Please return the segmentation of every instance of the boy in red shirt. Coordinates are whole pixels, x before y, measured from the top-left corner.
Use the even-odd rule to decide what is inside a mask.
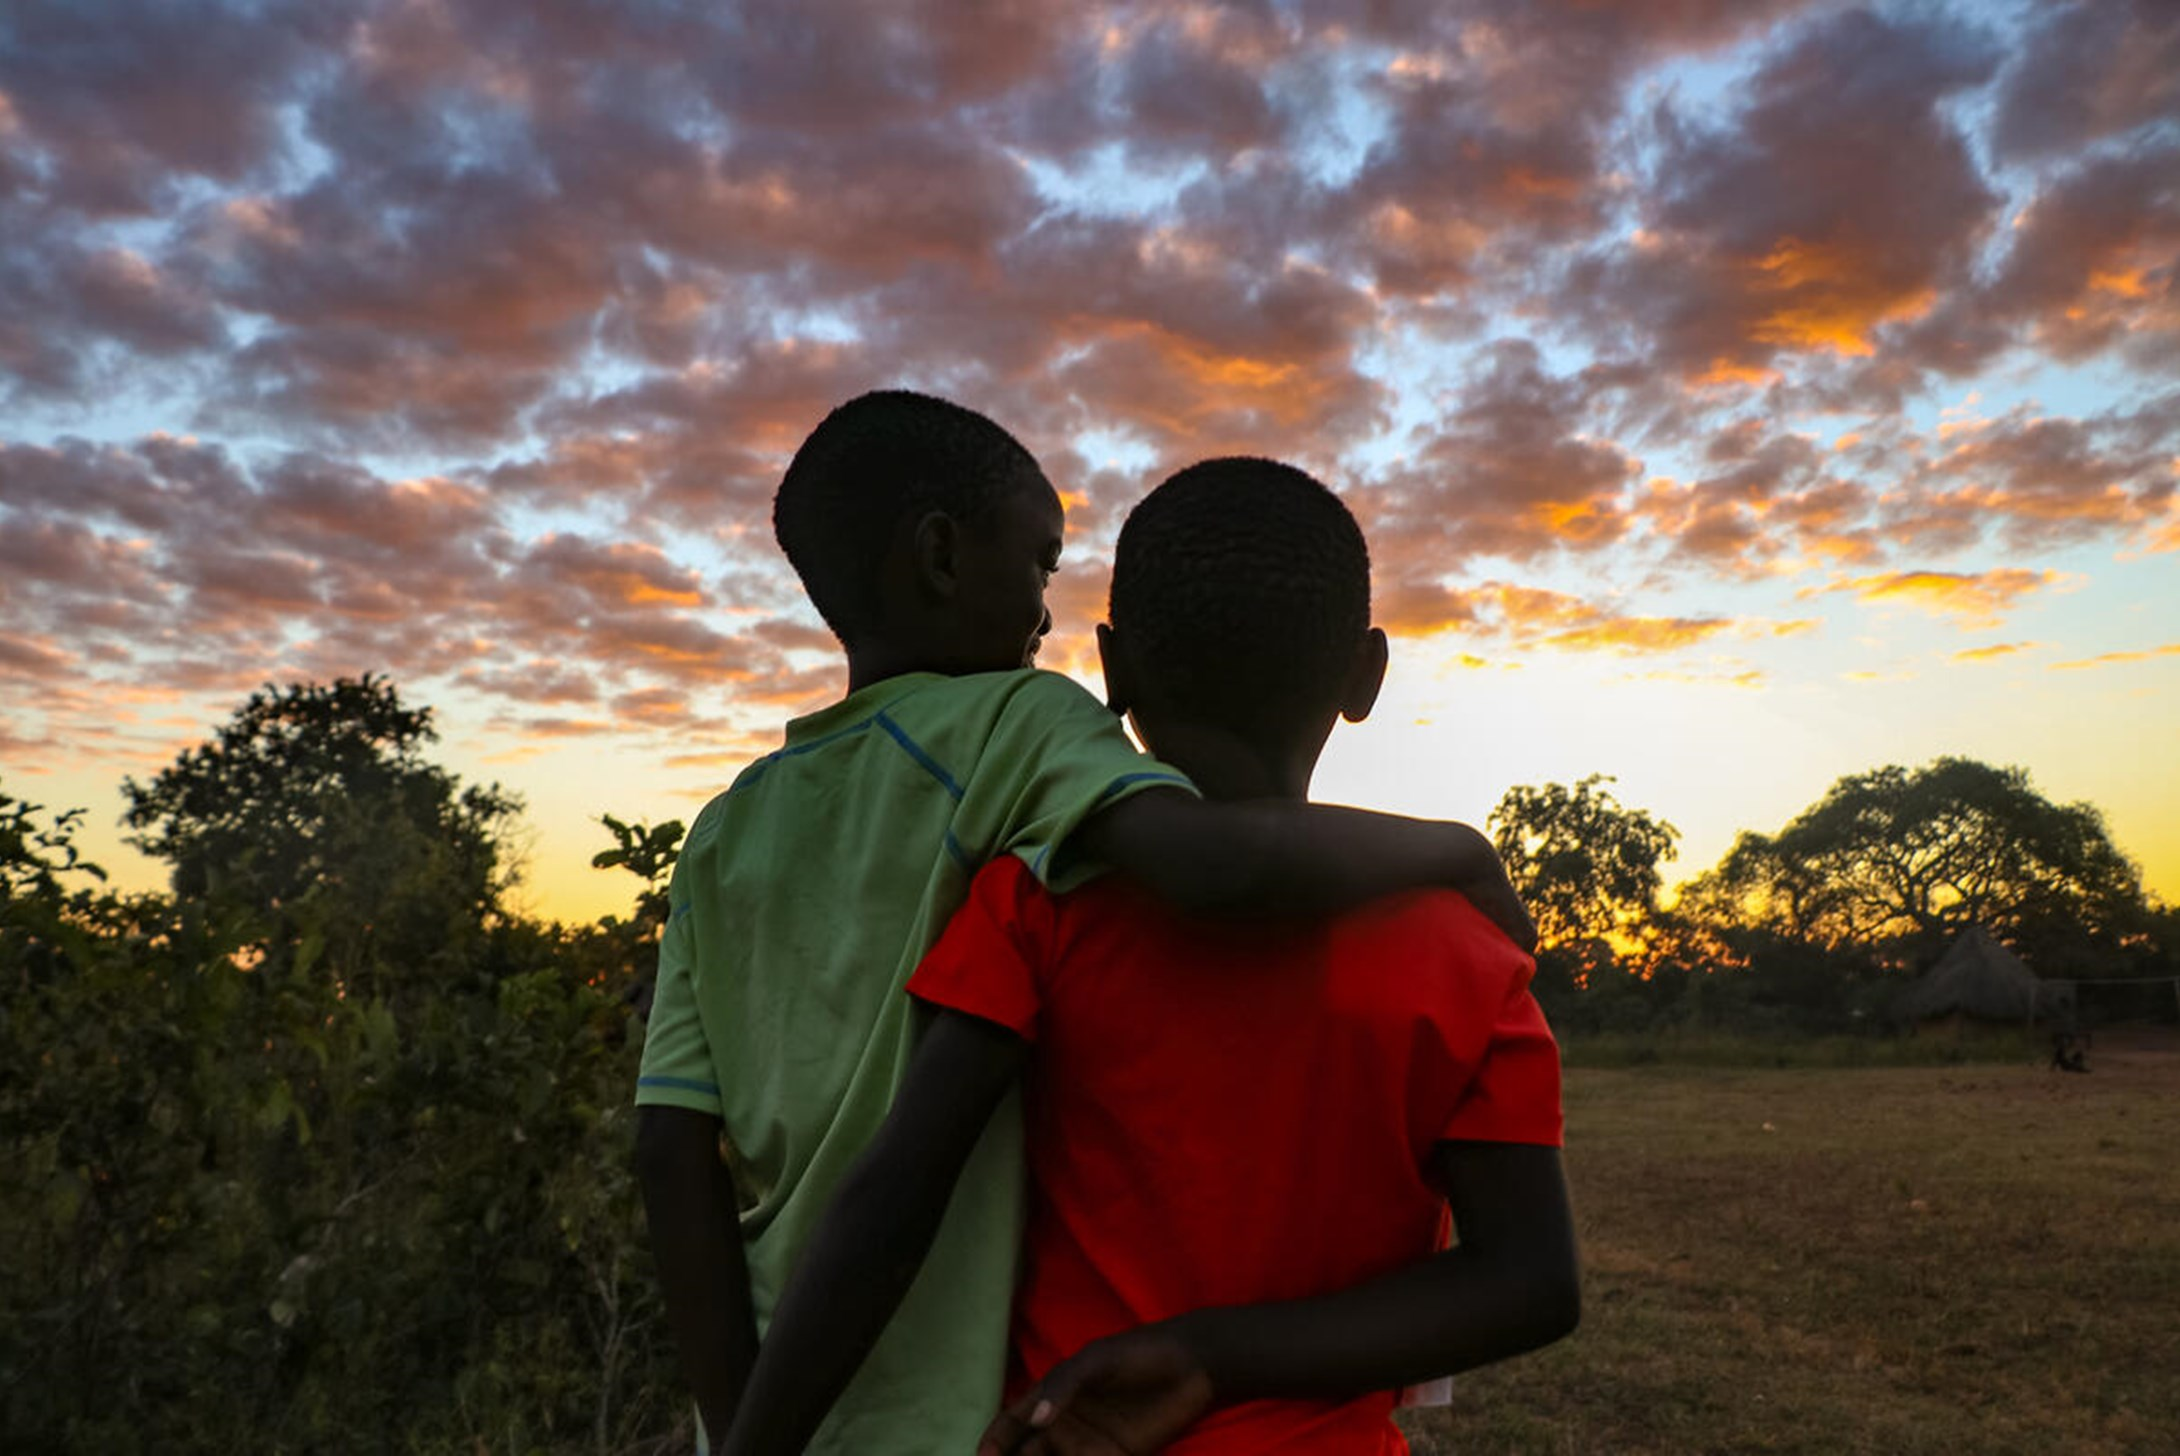
[[[1561,1133],[1557,1049],[1527,988],[1531,961],[1454,891],[1414,891],[1310,927],[1207,922],[1179,915],[1121,876],[1055,896],[1012,860],[991,862],[908,988],[935,1011],[884,1128],[840,1187],[777,1311],[727,1448],[732,1453],[798,1451],[913,1279],[966,1156],[993,1109],[1025,1068],[1031,1204],[1012,1340],[1011,1407],[987,1437],[997,1449],[1143,1453],[1177,1439],[1180,1453],[1400,1453],[1391,1390],[1536,1347],[1572,1329],[1578,1306],[1574,1245],[1557,1150]],[[1385,637],[1369,624],[1367,550],[1346,508],[1302,471],[1258,459],[1191,466],[1161,486],[1132,513],[1117,548],[1110,625],[1099,632],[1109,690],[1155,755],[1185,770],[1209,799],[1302,799],[1331,723],[1368,714],[1387,666]],[[1449,1205],[1458,1245],[1440,1250]]]

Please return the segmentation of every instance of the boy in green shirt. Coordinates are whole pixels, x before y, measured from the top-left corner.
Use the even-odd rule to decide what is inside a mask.
[[[836,408],[797,451],[775,501],[775,531],[812,600],[847,652],[848,697],[787,726],[785,747],[752,765],[697,817],[677,865],[639,1084],[638,1167],[671,1325],[707,1431],[725,1431],[773,1305],[838,1180],[882,1124],[920,1026],[902,986],[989,858],[1012,853],[1055,890],[1111,864],[1181,907],[1203,911],[1323,914],[1393,889],[1454,884],[1522,939],[1534,937],[1487,840],[1470,828],[1294,803],[1203,803],[1178,773],[1135,752],[1111,713],[1066,677],[1027,670],[1050,623],[1042,598],[1061,548],[1061,504],[1030,453],[988,418],[929,396],[887,390]],[[1021,1215],[1020,1115],[1010,1098],[970,1157],[932,1253],[892,1323],[809,1447],[814,1452],[962,1452],[972,1448],[998,1402]],[[722,1132],[738,1154],[741,1190],[719,1154]]]

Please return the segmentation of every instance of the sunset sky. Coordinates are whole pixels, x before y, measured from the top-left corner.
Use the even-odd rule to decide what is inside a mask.
[[[1370,537],[1395,672],[1377,717],[1334,736],[1322,796],[1480,822],[1506,787],[1596,773],[1685,832],[1676,880],[1709,867],[1741,828],[1775,830],[1841,774],[1953,752],[2026,767],[2049,797],[2095,802],[2156,893],[2180,900],[2180,13],[2168,0],[1853,6],[1788,0],[1311,0],[1258,4],[581,3],[577,0],[30,3],[0,10],[0,789],[89,814],[86,846],[131,886],[158,876],[119,840],[120,779],[153,773],[265,682],[380,671],[439,715],[442,762],[525,797],[523,905],[569,919],[626,907],[629,886],[589,867],[601,814],[682,819],[842,684],[834,653],[769,537],[769,499],[789,451],[832,404],[875,385],[921,386],[987,411],[1034,449],[1070,507],[1048,664],[1085,675],[1116,523],[1150,484],[1190,459],[1245,450],[1300,462],[1342,491]]]

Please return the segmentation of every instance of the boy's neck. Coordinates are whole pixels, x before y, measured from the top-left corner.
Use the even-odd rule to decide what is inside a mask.
[[[957,675],[961,669],[930,660],[930,655],[895,647],[882,646],[852,650],[847,653],[848,681],[846,691],[849,695],[888,679],[915,673],[938,673],[944,675]]]
[[[1217,726],[1180,722],[1146,726],[1138,719],[1137,728],[1157,757],[1185,773],[1207,799],[1221,801],[1260,799],[1306,800],[1322,742],[1312,745],[1261,744]]]

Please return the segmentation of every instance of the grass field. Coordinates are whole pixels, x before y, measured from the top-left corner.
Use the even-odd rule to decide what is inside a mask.
[[[1458,1380],[1453,1407],[1404,1417],[1418,1456],[1511,1452],[2180,1453],[2180,1050],[2098,1041],[2091,1076],[2062,1075],[2028,1063],[1836,1069],[1578,1068],[1567,1074],[1568,1166],[1583,1241],[1585,1306],[1582,1329],[1556,1348]]]

